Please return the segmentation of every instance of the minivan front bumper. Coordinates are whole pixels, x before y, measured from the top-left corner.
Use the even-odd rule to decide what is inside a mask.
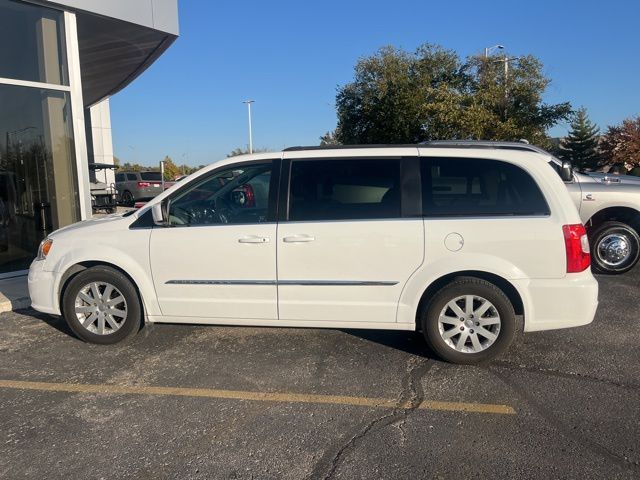
[[[525,332],[557,329],[581,326],[591,323],[594,319],[598,304],[598,283],[589,269],[584,272],[567,274],[565,278],[559,279],[537,279],[514,281],[516,288],[522,292],[527,292],[523,299],[525,306]]]
[[[59,315],[60,311],[57,299],[55,293],[56,272],[51,272],[43,270],[44,261],[38,260],[34,260],[31,265],[28,276],[28,288],[31,301],[31,307],[38,311],[50,314]]]

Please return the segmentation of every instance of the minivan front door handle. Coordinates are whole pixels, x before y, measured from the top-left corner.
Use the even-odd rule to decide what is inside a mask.
[[[254,236],[246,236],[238,239],[239,244],[240,243],[248,243],[255,244],[268,243],[270,238],[266,237]]]
[[[299,234],[300,235],[296,235],[285,237],[284,236],[283,241],[287,243],[300,243],[311,242],[315,240],[315,237],[309,235],[305,235]]]

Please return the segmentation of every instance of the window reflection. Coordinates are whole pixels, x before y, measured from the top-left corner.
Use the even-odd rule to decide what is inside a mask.
[[[63,12],[51,9],[9,0],[0,0],[0,77],[64,85],[68,85],[63,26]]]
[[[27,268],[41,239],[52,230],[79,220],[79,204],[69,94],[64,92],[0,84],[0,104],[3,108],[0,117],[0,273]]]

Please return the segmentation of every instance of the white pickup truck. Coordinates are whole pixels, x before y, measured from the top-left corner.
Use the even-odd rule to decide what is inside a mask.
[[[480,146],[502,149],[517,149],[537,152],[548,156],[550,165],[558,172],[568,189],[579,211],[580,217],[587,229],[592,255],[592,266],[596,272],[610,274],[619,274],[631,270],[640,259],[640,177],[624,175],[611,175],[594,172],[579,172],[572,169],[569,162],[564,162],[543,149],[521,142],[455,141],[433,141],[426,144],[455,148],[476,148]]]

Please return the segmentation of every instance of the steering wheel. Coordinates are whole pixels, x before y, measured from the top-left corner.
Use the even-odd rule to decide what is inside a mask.
[[[170,215],[172,223],[176,225],[196,225],[219,224],[224,224],[228,223],[228,216],[218,210],[202,204],[193,206],[187,209],[175,204],[171,206],[171,215]]]
[[[171,205],[170,218],[170,223],[177,225],[190,225],[195,220],[195,216],[193,212],[182,207],[175,205]]]
[[[194,212],[194,217],[195,223],[200,224],[225,224],[229,222],[227,216],[216,208],[216,209],[206,206]]]

